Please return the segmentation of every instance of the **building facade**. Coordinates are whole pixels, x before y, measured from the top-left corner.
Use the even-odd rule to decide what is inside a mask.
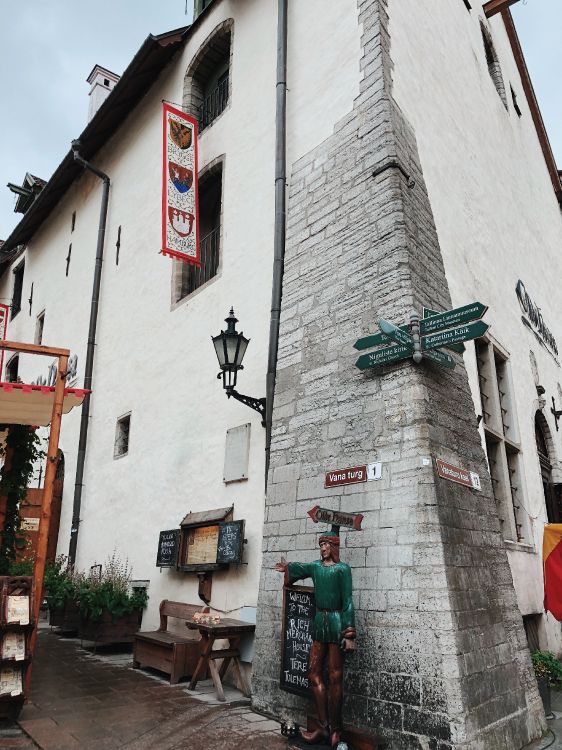
[[[111,179],[76,563],[81,569],[102,561],[115,549],[131,561],[136,579],[148,582],[150,602],[143,626],[154,626],[161,598],[197,601],[197,575],[155,566],[159,530],[178,528],[186,514],[233,508],[230,518],[246,521],[244,564],[213,573],[211,607],[257,621],[253,681],[253,705],[267,713],[303,718],[311,706],[279,688],[281,621],[281,579],[273,567],[280,557],[310,561],[317,556],[316,528],[307,513],[314,506],[364,514],[363,531],[342,533],[342,558],[352,566],[359,650],[347,663],[345,721],[364,729],[378,729],[401,748],[521,748],[540,733],[544,719],[529,658],[529,646],[562,651],[560,625],[542,610],[541,548],[543,523],[560,520],[559,492],[562,482],[557,410],[562,409],[558,342],[562,340],[556,284],[561,239],[560,184],[506,4],[500,14],[467,0],[448,3],[437,18],[413,0],[350,0],[289,4],[286,37],[277,22],[286,2],[199,2],[193,26],[148,39],[81,135],[80,153]],[[76,383],[82,386],[102,185],[98,176],[80,169],[70,152],[7,241],[1,296],[13,298],[9,338],[67,346],[76,356]],[[161,101],[178,104],[199,119],[201,271],[160,256]],[[489,332],[454,357],[455,370],[410,360],[364,372],[356,368],[355,340],[378,331],[378,318],[405,325],[412,310],[445,310],[475,301],[485,303]],[[285,139],[287,194],[283,295],[270,447],[258,415],[223,396],[211,341],[232,304],[250,343],[239,385],[245,394],[265,395],[275,220],[276,147]],[[66,470],[58,550],[65,553],[71,532],[80,415],[69,414],[60,435]],[[381,480],[326,490],[326,471],[380,462]],[[481,489],[464,487],[438,476],[437,458],[479,475]],[[278,42],[287,47],[286,114],[280,132],[278,93]],[[16,374],[26,382],[41,377],[22,357]],[[265,496],[266,447],[271,448]]]

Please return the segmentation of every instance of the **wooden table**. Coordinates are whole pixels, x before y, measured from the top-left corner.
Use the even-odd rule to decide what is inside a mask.
[[[250,689],[240,664],[240,654],[239,647],[241,636],[255,632],[255,624],[229,618],[223,618],[219,624],[208,624],[189,620],[185,622],[189,629],[198,629],[201,635],[201,653],[189,686],[189,690],[194,690],[201,675],[205,673],[205,668],[208,667],[217,693],[218,700],[226,701],[222,681],[231,662],[244,695],[250,698]],[[227,639],[229,643],[228,648],[213,650],[213,644],[217,640]],[[223,659],[220,671],[215,664],[215,659]]]

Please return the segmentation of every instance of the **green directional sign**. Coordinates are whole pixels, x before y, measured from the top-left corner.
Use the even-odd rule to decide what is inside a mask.
[[[423,353],[423,357],[431,360],[441,365],[450,369],[455,369],[455,362],[453,358],[447,354],[443,352],[439,351],[430,350]]]
[[[388,336],[382,333],[379,333],[371,335],[358,339],[353,346],[358,350],[362,350],[374,347],[380,345],[389,343],[393,340]],[[400,330],[406,333],[410,331],[409,325],[398,326]]]
[[[423,309],[423,319],[430,317],[442,314],[438,311],[433,310],[424,306]],[[465,347],[463,343],[459,343],[457,344],[453,344],[446,346],[451,350],[461,354],[465,351]]]
[[[384,319],[380,319],[378,323],[381,330],[385,335],[399,344],[406,347],[409,347],[413,353],[414,343],[412,336],[390,322]]]
[[[407,358],[412,356],[412,349],[409,347],[397,345],[363,355],[358,358],[355,364],[361,371],[370,367],[378,366],[387,364]]]
[[[425,318],[420,321],[420,333],[423,335],[439,331],[471,321],[480,319],[485,313],[488,307],[479,302],[475,302],[464,306],[447,311]]]
[[[422,337],[422,350],[424,351],[450,345],[450,344],[474,339],[483,336],[490,326],[482,321],[477,322]]]

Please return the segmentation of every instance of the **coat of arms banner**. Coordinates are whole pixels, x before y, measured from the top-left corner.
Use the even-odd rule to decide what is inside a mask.
[[[200,266],[199,229],[198,223],[197,140],[197,121],[179,110],[163,102],[163,161],[162,202],[162,253]]]

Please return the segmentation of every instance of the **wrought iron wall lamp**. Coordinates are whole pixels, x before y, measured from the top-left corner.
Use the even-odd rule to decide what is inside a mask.
[[[233,308],[231,308],[229,315],[225,320],[228,328],[212,338],[213,343],[221,371],[217,374],[217,379],[222,378],[223,386],[228,398],[232,397],[258,412],[262,418],[262,427],[266,425],[265,419],[266,399],[247,396],[236,391],[237,374],[243,367],[242,363],[249,341],[241,332],[236,332],[236,324],[239,320],[235,317]]]

